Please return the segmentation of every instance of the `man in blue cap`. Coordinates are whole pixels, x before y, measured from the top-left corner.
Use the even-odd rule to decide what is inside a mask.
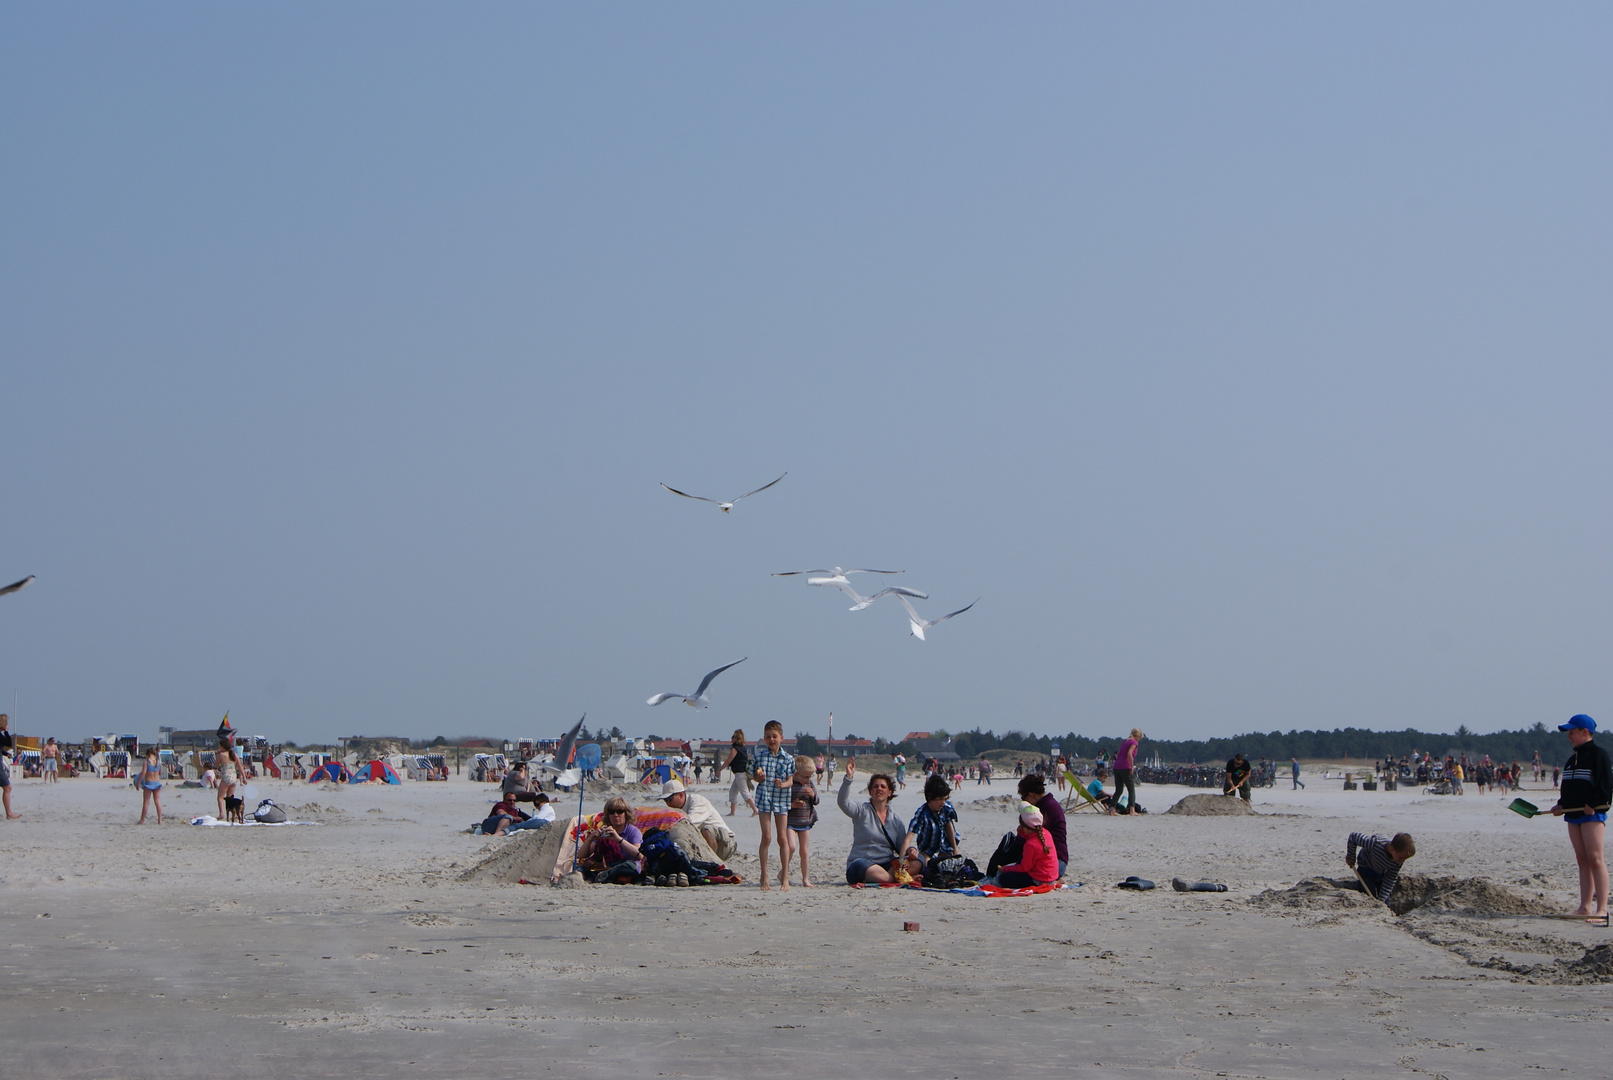
[[[1550,810],[1553,815],[1562,816],[1567,824],[1579,871],[1580,905],[1574,914],[1607,921],[1608,912],[1609,876],[1604,853],[1605,824],[1613,792],[1613,767],[1607,750],[1595,744],[1596,721],[1587,715],[1578,714],[1559,727],[1569,738],[1574,750],[1563,769],[1559,800]]]

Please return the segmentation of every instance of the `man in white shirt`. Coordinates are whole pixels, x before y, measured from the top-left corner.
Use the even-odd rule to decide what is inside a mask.
[[[737,841],[732,831],[710,801],[703,795],[687,791],[681,781],[673,779],[663,784],[659,797],[669,808],[681,811],[700,832],[707,844],[719,858],[725,861],[737,853]]]

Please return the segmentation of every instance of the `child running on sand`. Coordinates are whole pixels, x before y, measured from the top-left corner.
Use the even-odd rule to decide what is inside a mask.
[[[813,778],[817,767],[811,757],[802,755],[795,758],[795,771],[790,792],[790,809],[788,815],[788,830],[791,851],[798,854],[802,886],[811,887],[808,863],[810,829],[819,821],[816,807],[819,801]]]
[[[1398,833],[1391,839],[1352,831],[1348,839],[1345,863],[1356,871],[1368,893],[1387,905],[1395,887],[1402,864],[1417,853],[1413,839],[1408,833]]]

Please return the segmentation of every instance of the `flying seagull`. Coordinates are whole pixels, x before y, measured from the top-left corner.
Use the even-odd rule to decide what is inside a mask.
[[[934,620],[926,620],[921,618],[914,609],[905,596],[898,595],[898,599],[909,614],[911,634],[922,640],[926,640],[926,631],[972,608],[978,600],[962,608]]]
[[[568,788],[574,786],[580,781],[581,775],[580,770],[568,766],[574,749],[577,737],[586,717],[585,712],[582,717],[561,739],[552,760],[539,765],[540,770],[558,773],[555,783]]]
[[[25,578],[9,585],[0,588],[0,595],[15,593],[32,583],[35,579],[34,575],[30,575]]]
[[[862,610],[886,595],[903,595],[924,599],[928,598],[927,594],[899,587],[887,588],[871,596],[863,596],[850,584],[847,575],[861,573],[898,574],[905,571],[864,568],[845,569],[838,566],[834,568],[775,573],[771,576],[828,575],[807,578],[807,585],[836,588],[854,600],[853,611]]]
[[[724,514],[729,513],[737,502],[772,487],[787,476],[787,472],[773,481],[728,502],[721,502],[717,500],[690,494],[670,487],[661,482],[660,486],[672,493],[684,497],[714,503]]]
[[[748,658],[739,660],[713,670],[704,677],[694,695],[686,695],[674,693],[659,693],[647,699],[647,704],[653,706],[658,705],[669,699],[680,699],[689,707],[706,708],[710,707],[709,687],[716,676]]]
[[[897,586],[892,586],[881,590],[868,597],[858,596],[854,591],[842,589],[858,600],[849,610],[856,611],[862,610],[870,606],[878,600],[888,595],[894,595],[900,597],[911,597],[921,599],[928,599],[928,593]]]

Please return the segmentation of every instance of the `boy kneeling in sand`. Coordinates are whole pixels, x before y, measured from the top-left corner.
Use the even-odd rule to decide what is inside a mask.
[[[1408,833],[1398,833],[1391,839],[1352,831],[1347,842],[1346,864],[1355,870],[1366,892],[1387,905],[1396,885],[1402,864],[1417,853],[1413,839]]]

